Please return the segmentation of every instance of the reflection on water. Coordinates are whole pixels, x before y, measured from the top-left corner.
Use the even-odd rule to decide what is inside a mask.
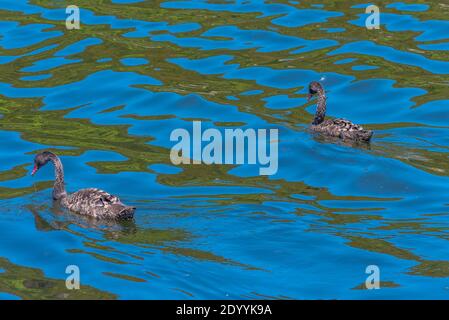
[[[449,7],[442,3],[397,3],[380,0],[381,30],[365,29],[365,5],[358,2],[262,1],[77,1],[81,11],[81,30],[65,29],[65,1],[0,1],[0,232],[0,298],[110,299],[239,298],[251,299],[324,298],[447,298],[449,205],[448,117],[449,69],[448,49]],[[190,131],[192,120],[200,120],[205,127],[279,129],[279,170],[274,176],[259,176],[257,165],[172,165],[169,158],[171,131],[180,127]],[[135,220],[120,223],[94,220],[69,213],[51,202],[52,167],[44,167],[40,176],[32,179],[28,174],[34,154],[47,149],[60,155],[64,164],[68,191],[96,186],[118,195],[123,201],[138,208]],[[308,82],[321,79],[327,90],[329,116],[347,118],[376,132],[371,144],[355,144],[316,136],[307,129],[316,107],[306,99]],[[366,266],[377,265],[381,271],[381,290],[365,290]],[[78,265],[81,273],[81,290],[65,289],[66,266]]]

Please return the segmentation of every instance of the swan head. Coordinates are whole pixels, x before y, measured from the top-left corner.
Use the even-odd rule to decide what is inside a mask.
[[[34,163],[34,167],[31,173],[31,175],[34,175],[39,169],[45,165],[50,161],[52,156],[54,156],[54,154],[48,151],[43,151],[45,152],[40,153],[35,156]]]
[[[308,102],[315,94],[319,93],[320,94],[324,93],[324,91],[323,87],[320,82],[314,81],[309,84]]]

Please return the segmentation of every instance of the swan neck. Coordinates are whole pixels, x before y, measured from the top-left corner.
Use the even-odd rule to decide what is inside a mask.
[[[313,123],[315,125],[317,125],[324,121],[326,112],[326,96],[323,89],[323,91],[318,91],[317,106],[317,107]]]
[[[64,175],[62,162],[60,160],[56,155],[52,155],[50,158],[54,166],[55,170],[55,181],[53,191],[53,198],[56,200],[63,198],[67,195],[66,193],[64,179]]]

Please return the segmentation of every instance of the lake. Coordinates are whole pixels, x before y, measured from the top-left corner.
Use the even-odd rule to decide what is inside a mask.
[[[0,299],[449,299],[449,5],[441,1],[379,1],[380,28],[366,28],[371,13],[364,13],[369,3],[353,1],[188,1],[78,0],[79,28],[68,28],[72,11],[66,12],[69,1],[0,0]],[[277,130],[278,159],[274,174],[260,175],[260,165],[248,163],[173,163],[169,155],[175,143],[169,138],[176,128],[191,132],[195,120],[205,129]],[[134,220],[120,222],[89,218],[70,212],[51,201],[54,171],[50,164],[31,177],[34,155],[46,149],[59,155],[64,165],[66,186],[69,192],[88,187],[103,188],[137,209]],[[306,101],[310,81],[320,81],[326,89],[329,117],[345,117],[375,132],[370,144],[355,145],[313,134],[307,129],[315,114],[316,100]],[[80,290],[70,290],[65,286],[72,265],[79,271]],[[368,289],[367,282],[376,274],[378,289]]]

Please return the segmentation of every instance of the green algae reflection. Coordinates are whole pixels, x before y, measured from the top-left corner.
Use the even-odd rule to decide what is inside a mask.
[[[65,280],[52,279],[45,276],[41,270],[17,265],[4,258],[0,258],[0,268],[2,271],[0,274],[0,292],[4,292],[24,299],[49,299],[53,300],[62,299],[113,299],[117,299],[116,295],[96,289],[90,286],[82,285],[79,290],[67,290]]]

